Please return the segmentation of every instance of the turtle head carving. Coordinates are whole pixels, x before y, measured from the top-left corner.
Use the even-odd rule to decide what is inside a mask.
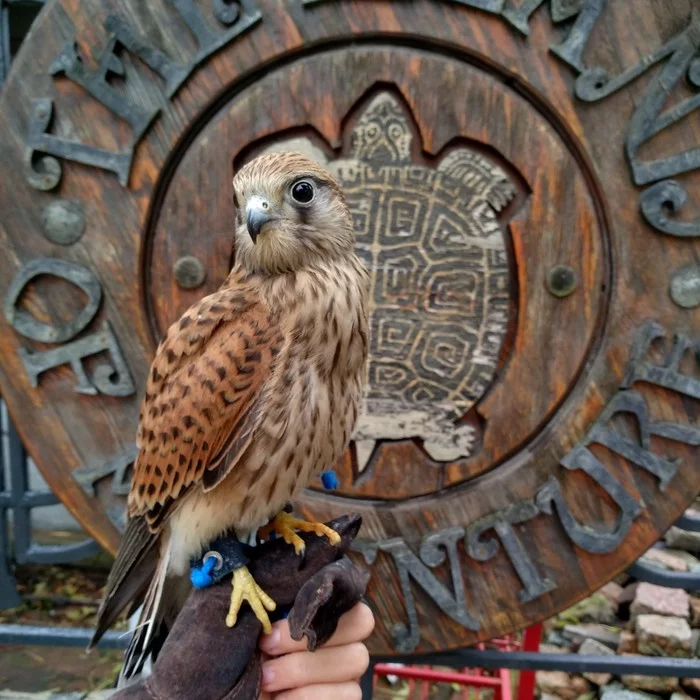
[[[382,92],[371,101],[359,119],[352,132],[352,157],[371,163],[377,167],[385,164],[410,163],[412,141],[413,137],[403,110],[397,99],[389,93]]]

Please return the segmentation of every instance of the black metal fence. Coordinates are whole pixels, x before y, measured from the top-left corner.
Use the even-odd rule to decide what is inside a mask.
[[[22,601],[17,591],[12,571],[12,561],[21,564],[62,564],[90,557],[100,552],[100,547],[93,539],[87,539],[82,542],[64,545],[43,545],[35,543],[32,536],[31,512],[33,508],[55,505],[60,502],[51,491],[34,491],[29,488],[29,459],[20,438],[3,404],[2,409],[3,437],[3,448],[0,452],[0,609],[18,606]],[[9,514],[12,516],[12,549],[10,543]]]

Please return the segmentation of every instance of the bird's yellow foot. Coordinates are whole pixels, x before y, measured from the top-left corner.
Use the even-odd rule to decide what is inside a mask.
[[[298,519],[283,511],[276,516],[271,523],[263,528],[261,532],[268,534],[272,530],[282,537],[286,543],[294,546],[296,554],[299,555],[303,553],[305,549],[305,544],[302,538],[296,534],[294,530],[299,530],[303,532],[312,532],[319,536],[326,536],[332,545],[338,544],[341,540],[340,535],[335,531],[324,524],[319,522],[311,522]]]
[[[233,587],[229,609],[226,619],[226,626],[231,627],[235,626],[240,608],[243,601],[247,601],[257,618],[261,623],[265,634],[269,634],[271,630],[271,625],[268,614],[276,609],[276,603],[261,589],[245,565],[233,571]]]

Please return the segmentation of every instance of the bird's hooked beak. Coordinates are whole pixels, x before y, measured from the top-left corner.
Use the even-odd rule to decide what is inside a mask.
[[[274,214],[273,209],[269,201],[258,195],[249,197],[246,207],[246,214],[247,230],[254,244],[256,243],[259,234],[266,223],[273,221],[277,218]]]

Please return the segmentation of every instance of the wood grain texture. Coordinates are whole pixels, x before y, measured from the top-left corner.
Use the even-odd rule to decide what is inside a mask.
[[[497,218],[508,255],[510,316],[492,381],[463,419],[478,435],[472,456],[445,462],[433,461],[418,440],[404,439],[380,444],[361,474],[352,450],[336,468],[342,484],[338,494],[310,490],[298,505],[306,514],[325,519],[353,509],[363,515],[362,547],[373,568],[369,594],[380,620],[371,647],[378,652],[443,649],[471,643],[552,615],[624,569],[674,521],[698,490],[698,364],[690,345],[682,354],[673,334],[699,342],[698,308],[680,309],[667,294],[672,272],[700,258],[700,238],[665,235],[648,224],[638,210],[646,185],[634,185],[625,148],[644,97],[653,95],[667,59],[660,59],[605,97],[588,102],[575,96],[580,72],[549,49],[567,42],[572,23],[551,23],[548,2],[531,14],[527,38],[503,16],[455,2],[282,2],[258,0],[261,19],[200,62],[171,99],[165,81],[126,50],[120,53],[126,78],[111,80],[117,93],[146,112],[161,109],[135,148],[127,187],[108,171],[63,159],[60,183],[51,191],[38,191],[25,178],[25,152],[33,99],[53,99],[51,134],[114,151],[127,147],[134,130],[67,76],[50,77],[49,66],[75,36],[94,70],[109,36],[104,23],[116,12],[150,44],[185,66],[202,48],[169,2],[52,1],[36,23],[0,96],[0,190],[3,297],[21,268],[35,258],[53,257],[82,266],[98,278],[103,296],[99,310],[77,340],[109,321],[138,392],[129,397],[75,394],[75,372],[68,364],[42,373],[33,389],[18,351],[56,348],[24,337],[0,316],[0,387],[30,451],[55,492],[102,545],[114,551],[118,536],[103,507],[116,500],[105,478],[92,499],[71,474],[78,467],[98,467],[132,448],[146,372],[161,333],[187,307],[218,287],[231,266],[234,216],[230,185],[233,168],[258,150],[289,138],[310,138],[326,159],[336,162],[352,153],[352,131],[371,97],[386,90],[404,105],[413,138],[412,162],[431,173],[458,146],[495,161],[514,183],[516,195]],[[691,0],[666,4],[643,0],[634,5],[607,3],[593,25],[581,55],[582,67],[603,67],[614,79],[681,34],[690,22]],[[24,290],[17,304],[53,326],[76,317],[86,301],[66,283],[41,276]],[[700,144],[700,121],[692,110],[644,142],[633,157],[635,163],[664,159]],[[42,212],[58,197],[82,204],[86,225],[84,236],[66,248],[43,236]],[[700,217],[698,169],[672,176],[691,196],[672,219],[691,223]],[[206,281],[194,290],[180,287],[172,271],[176,261],[191,254],[206,268]],[[546,290],[546,275],[557,264],[570,265],[579,281],[572,295],[557,299]],[[667,107],[698,98],[689,67],[668,95]],[[196,5],[214,32],[228,32],[204,2]],[[630,404],[610,421],[601,413],[622,394]],[[643,341],[653,322],[663,324],[667,338]],[[656,477],[629,458],[652,454]],[[645,357],[671,367],[644,375]],[[650,429],[649,444],[639,446],[636,422]],[[401,587],[400,572],[408,570],[408,589]],[[84,361],[89,375],[97,359]],[[665,464],[680,459],[673,474]],[[503,12],[519,6],[507,0]]]

